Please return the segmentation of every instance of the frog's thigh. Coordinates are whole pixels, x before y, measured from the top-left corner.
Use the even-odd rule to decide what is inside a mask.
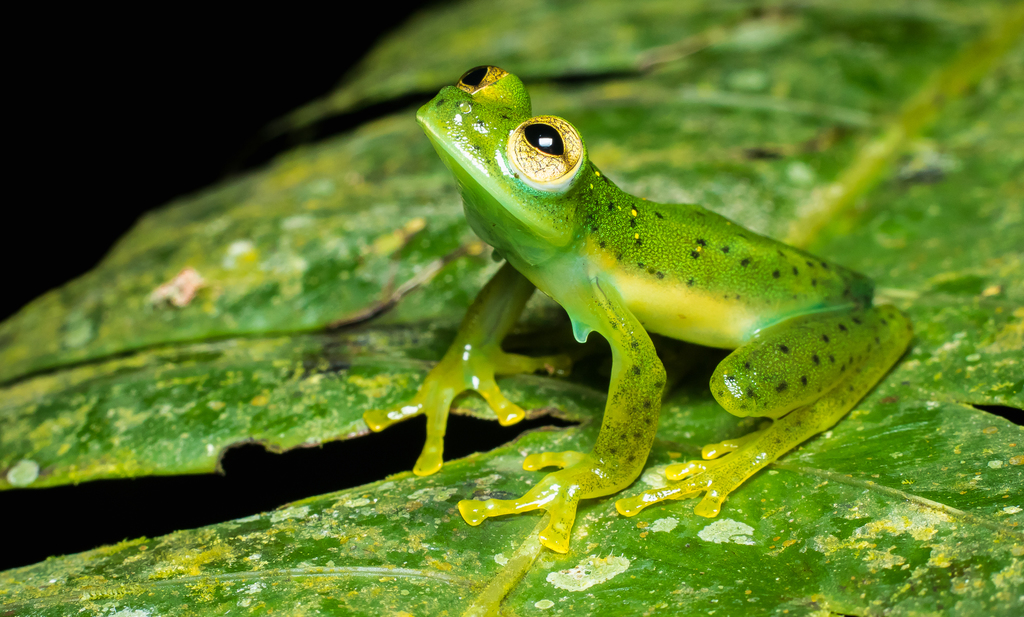
[[[850,375],[861,371],[870,359],[884,354],[883,346],[890,345],[890,319],[904,319],[891,306],[864,310],[849,309],[810,314],[793,318],[760,331],[750,342],[736,350],[720,363],[711,379],[711,391],[720,404],[733,415],[778,418],[798,407],[814,402]]]
[[[617,502],[616,507],[621,514],[631,516],[657,502],[706,494],[694,511],[698,515],[712,517],[718,513],[726,497],[752,475],[802,442],[833,425],[873,388],[904,352],[912,334],[910,321],[894,307],[884,306],[860,311],[846,311],[801,318],[789,327],[763,333],[750,347],[739,350],[724,361],[712,379],[712,387],[722,387],[729,395],[713,390],[721,403],[747,410],[754,409],[777,418],[769,428],[757,432],[752,440],[744,441],[735,451],[712,461],[698,461],[669,467],[665,473],[672,479],[680,479],[664,488],[653,490]],[[746,361],[763,363],[753,375],[765,375],[765,382],[749,379],[746,384],[753,390],[753,396],[744,389],[734,396],[727,386],[738,381],[724,378],[738,364],[743,367]],[[793,403],[804,399],[802,394],[786,394],[794,375],[800,387],[814,390],[809,404]],[[792,366],[780,365],[773,360],[772,346],[786,345],[789,349],[776,351],[792,359]],[[801,405],[789,413],[785,412],[794,404]],[[817,392],[819,382],[824,385],[821,394]],[[828,357],[835,356],[835,368]],[[785,381],[787,388],[777,387]]]

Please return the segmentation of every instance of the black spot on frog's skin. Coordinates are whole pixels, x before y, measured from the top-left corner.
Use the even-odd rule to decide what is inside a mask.
[[[862,324],[862,321],[858,318],[857,317],[853,317],[852,320],[855,324],[860,325]]]
[[[813,268],[814,266],[814,265],[811,261],[807,260],[805,262],[808,266],[809,267]]]
[[[806,386],[808,382],[806,375],[801,377],[801,382],[803,386]]]
[[[830,342],[830,338],[827,335],[823,334],[822,337],[823,342],[827,343],[826,344]]]
[[[642,433],[639,431],[633,431],[632,436],[635,441],[639,441],[642,437]]]
[[[844,324],[840,323],[838,326],[839,330],[844,331],[842,332],[847,332],[848,330],[846,326]]]
[[[724,246],[720,248],[723,253],[729,253],[730,249],[730,247],[728,246]]]
[[[694,280],[693,278],[692,278],[687,281],[687,285],[689,286],[693,286],[695,281]]]
[[[779,278],[780,276],[780,272],[779,270],[775,270],[772,274],[773,278]]]
[[[690,256],[695,259],[700,257],[700,252],[698,251],[691,251]]]
[[[787,383],[785,382],[781,382],[777,385],[776,390],[777,392],[781,392],[785,391],[788,387]]]
[[[793,268],[792,266],[792,271],[794,275],[798,275],[798,269],[794,266]]]
[[[827,263],[822,261],[823,262],[819,262],[822,267],[827,270],[829,267]]]
[[[435,107],[440,107],[446,103],[446,99],[442,98],[436,102]]]
[[[598,226],[592,226],[591,229],[591,231],[596,233],[598,230],[599,229]]]
[[[707,246],[706,245],[706,241],[702,239],[697,239],[696,242],[699,245],[703,247]]]
[[[880,344],[880,338],[876,336],[874,339],[876,343],[876,344]]]
[[[632,366],[632,371],[634,375],[640,375],[642,371],[641,367],[637,365]]]
[[[845,372],[846,366],[844,363],[841,367],[841,372]]]
[[[638,239],[640,238],[636,239],[636,245],[638,246],[642,246],[643,244],[643,243],[642,239]]]
[[[645,400],[642,404],[642,406],[646,409],[650,409],[651,407],[651,401],[649,400]]]
[[[813,353],[812,358],[812,360],[816,366],[820,364],[820,359],[818,355]]]
[[[750,368],[751,370],[751,363],[748,361],[744,363],[744,368],[749,370]]]
[[[634,340],[630,342],[631,347],[635,349],[639,347],[639,342]]]
[[[663,219],[665,218],[661,213],[657,212],[655,212],[655,214],[659,219]]]
[[[881,321],[882,324],[887,326],[888,325],[888,321],[886,319],[882,318]]]
[[[817,281],[816,279],[812,279],[811,284],[812,282],[812,286],[817,286]]]
[[[630,219],[630,226],[634,228],[637,226],[637,221],[635,218],[631,218],[633,219]]]
[[[606,248],[606,243],[605,241],[601,241],[599,244],[600,247],[602,248]]]
[[[755,398],[755,393],[753,389],[749,387],[746,391],[746,394],[748,398]]]
[[[726,374],[728,375],[723,376],[725,381],[734,382],[736,381],[736,377],[733,375]]]
[[[638,268],[643,269],[645,268],[645,264],[642,262],[638,262],[637,264]]]
[[[663,279],[665,275],[661,272],[659,271],[654,274],[660,279]]]
[[[744,267],[748,266],[750,262],[750,259],[746,258],[742,260],[741,259],[740,265]]]
[[[615,204],[610,202],[608,205],[608,209],[609,211],[613,211],[615,208]]]
[[[789,347],[783,344],[779,346],[779,350],[783,353],[788,354],[789,352]]]
[[[509,119],[509,116],[505,114],[501,114],[501,117],[506,120]]]
[[[617,253],[616,258],[619,261],[621,261],[623,256],[622,253]]]
[[[649,274],[654,275],[656,271],[653,267],[648,267],[647,271],[648,271]]]
[[[785,253],[784,253],[779,249],[777,249],[777,251],[778,255],[784,258],[786,257]]]
[[[834,356],[830,354],[828,357],[830,361],[830,362],[834,364],[835,362]]]

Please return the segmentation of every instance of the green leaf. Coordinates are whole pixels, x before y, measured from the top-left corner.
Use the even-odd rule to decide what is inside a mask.
[[[1024,407],[1024,116],[1024,9],[1021,5],[852,3],[753,13],[702,3],[627,3],[608,13],[522,3],[513,11],[479,1],[432,9],[375,52],[338,98],[336,110],[439,85],[486,59],[527,77],[593,74],[593,80],[530,84],[536,111],[567,116],[586,137],[592,158],[622,187],[656,201],[697,201],[759,231],[786,238],[875,278],[881,300],[897,304],[914,320],[915,340],[900,364],[845,419],[749,480],[712,520],[693,515],[693,500],[657,505],[628,520],[614,512],[614,497],[582,504],[567,556],[542,549],[536,540],[541,514],[519,515],[468,528],[454,506],[460,498],[522,494],[541,475],[520,469],[525,453],[590,448],[603,405],[601,359],[582,361],[570,382],[525,375],[500,383],[510,397],[538,414],[548,412],[581,422],[576,428],[527,432],[510,445],[455,461],[427,479],[404,473],[371,485],[309,499],[269,513],[149,540],[139,539],[0,573],[0,606],[17,614],[61,615],[74,611],[154,615],[293,612],[340,614],[544,613],[584,614],[1012,614],[1024,594],[1024,429],[977,406]],[[212,471],[223,448],[253,438],[275,450],[360,435],[363,409],[408,396],[450,341],[462,311],[495,266],[474,245],[447,174],[406,112],[283,156],[260,172],[155,212],[132,231],[94,272],[41,298],[0,326],[0,486],[48,486],[97,478]],[[706,350],[667,398],[647,471],[624,496],[664,483],[664,465],[699,453],[701,445],[750,432],[760,421],[723,414],[705,385],[721,354]],[[151,292],[188,265],[207,283],[184,308],[151,301]],[[536,298],[521,328],[525,334],[566,329],[560,308]],[[556,50],[505,34],[547,22],[563,25]],[[462,412],[491,417],[474,396],[459,402]],[[666,347],[666,357],[694,358],[693,349]]]

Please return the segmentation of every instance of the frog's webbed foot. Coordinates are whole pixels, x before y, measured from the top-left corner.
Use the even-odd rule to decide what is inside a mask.
[[[422,414],[427,415],[427,435],[424,447],[413,470],[418,475],[429,475],[439,471],[443,462],[443,441],[449,410],[455,397],[465,390],[474,390],[480,394],[495,413],[500,424],[505,426],[517,423],[526,416],[523,409],[505,397],[495,382],[495,374],[513,374],[543,370],[551,374],[565,375],[571,367],[571,361],[565,355],[532,357],[506,353],[497,347],[467,350],[463,353],[449,353],[428,375],[415,396],[406,402],[365,412],[363,417],[370,429],[379,432],[397,423]],[[464,351],[453,346],[456,352]]]
[[[469,500],[460,501],[458,507],[465,521],[472,526],[480,525],[485,519],[497,516],[522,513],[538,509],[545,509],[550,515],[550,523],[539,535],[540,542],[551,550],[561,553],[567,553],[569,546],[570,534],[572,529],[578,504],[583,492],[580,474],[592,473],[592,465],[588,465],[584,460],[580,460],[576,465],[548,475],[522,497],[510,500],[489,499],[485,501]],[[587,455],[581,455],[581,459],[585,459]]]
[[[733,454],[722,459],[714,460],[697,460],[671,465],[664,471],[671,482],[664,488],[648,490],[634,497],[622,499],[616,502],[616,508],[623,516],[632,516],[649,506],[662,501],[685,499],[697,496],[702,492],[706,493],[700,503],[695,507],[694,512],[700,516],[713,517],[718,514],[727,495],[740,486],[747,476],[739,472],[736,465],[729,465],[730,460],[737,455]],[[708,447],[720,446],[722,444],[714,444]],[[721,452],[714,456],[722,456]]]

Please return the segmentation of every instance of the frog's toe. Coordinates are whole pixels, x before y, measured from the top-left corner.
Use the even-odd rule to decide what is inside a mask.
[[[706,460],[714,459],[739,449],[746,444],[757,438],[763,432],[759,430],[734,439],[725,440],[721,442],[705,445],[702,449],[702,458]]]
[[[682,480],[686,478],[708,470],[710,466],[708,463],[698,460],[695,460],[684,463],[680,463],[669,465],[665,470],[666,477],[671,480]]]
[[[431,475],[440,470],[443,464],[443,439],[429,434],[423,449],[413,469],[414,474],[418,476],[424,476]]]
[[[525,417],[525,411],[520,407],[506,398],[502,393],[493,380],[487,380],[487,382],[481,383],[477,390],[484,398],[497,417],[499,424],[506,426],[517,423]]]
[[[633,497],[625,498],[618,500],[615,505],[617,510],[621,515],[629,517],[633,516],[637,514],[647,507],[663,501],[674,499],[683,499],[697,494],[699,491],[682,492],[680,489],[672,487],[665,487],[665,488],[649,490]]]
[[[397,423],[414,416],[424,413],[423,403],[411,402],[391,409],[375,409],[364,412],[363,418],[368,427],[375,432],[380,432]]]
[[[548,467],[553,467],[564,468],[575,464],[582,460],[586,455],[577,451],[566,451],[562,452],[547,452],[531,454],[526,457],[523,462],[523,470],[536,471]]]

